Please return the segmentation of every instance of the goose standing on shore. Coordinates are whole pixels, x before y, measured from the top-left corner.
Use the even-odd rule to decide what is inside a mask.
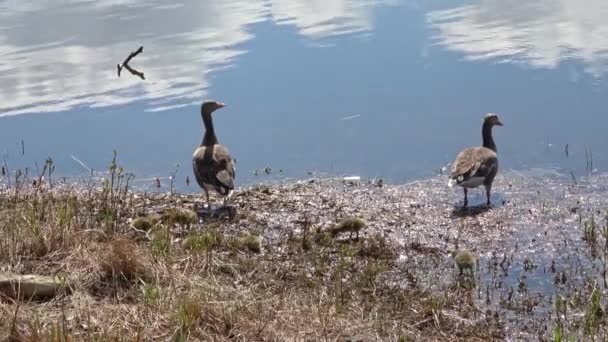
[[[491,206],[490,197],[492,183],[498,171],[498,162],[496,145],[492,136],[492,130],[493,126],[503,126],[496,114],[490,113],[484,117],[482,129],[483,146],[467,148],[463,150],[459,153],[454,161],[448,184],[451,187],[455,185],[463,187],[464,193],[464,208],[468,206],[467,192],[468,188],[475,188],[483,184],[486,190],[487,206]]]
[[[212,113],[216,110],[225,106],[224,104],[214,101],[206,101],[201,106],[201,114],[205,129],[205,133],[201,145],[194,151],[193,158],[193,169],[196,180],[200,187],[205,191],[208,208],[210,209],[209,191],[212,190],[223,196],[227,196],[234,188],[235,168],[234,162],[227,148],[220,144],[214,130],[212,118]]]

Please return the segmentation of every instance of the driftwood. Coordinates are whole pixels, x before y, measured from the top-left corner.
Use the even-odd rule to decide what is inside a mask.
[[[69,286],[56,277],[33,275],[0,275],[0,293],[12,298],[18,298],[27,300],[34,299],[41,299],[52,298],[64,290],[66,294],[70,292]]]
[[[143,46],[140,46],[138,49],[130,53],[123,62],[122,64],[117,64],[117,73],[119,78],[121,76],[121,72],[123,68],[127,69],[130,73],[141,78],[142,80],[146,80],[145,79],[144,73],[130,67],[128,64],[132,58],[143,52]]]

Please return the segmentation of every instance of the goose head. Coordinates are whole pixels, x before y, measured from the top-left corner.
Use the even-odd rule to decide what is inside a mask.
[[[484,118],[484,124],[486,124],[492,126],[503,126],[497,114],[492,113],[488,113]]]
[[[217,101],[210,100],[203,103],[201,107],[201,113],[204,114],[210,114],[216,110],[225,107],[225,104]]]

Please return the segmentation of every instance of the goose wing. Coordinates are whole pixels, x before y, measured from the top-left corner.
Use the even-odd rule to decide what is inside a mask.
[[[457,184],[464,182],[474,177],[480,177],[485,178],[492,174],[498,166],[496,153],[488,148],[482,147],[475,147],[473,148],[468,148],[460,152],[457,156],[452,168],[450,179],[455,180]]]
[[[222,145],[217,144],[212,146],[201,146],[194,152],[193,159],[193,165],[195,177],[201,187],[208,186],[212,187],[221,194],[227,194],[230,190],[234,189],[234,180],[236,172],[235,165],[228,150]]]
[[[215,169],[216,173],[215,174],[218,181],[225,187],[230,190],[234,190],[234,180],[236,172],[234,161],[231,156],[228,150],[222,145],[216,145],[214,152],[214,158],[216,162],[217,167]]]

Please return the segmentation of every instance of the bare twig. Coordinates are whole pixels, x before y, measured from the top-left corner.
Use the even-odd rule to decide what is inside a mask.
[[[139,77],[143,80],[145,80],[144,73],[141,72],[131,68],[128,64],[132,58],[143,52],[143,46],[140,46],[137,50],[130,53],[127,57],[122,64],[117,64],[117,71],[118,77],[120,77],[122,69],[126,68],[130,73]]]
[[[139,77],[143,80],[145,80],[145,78],[144,73],[139,71],[132,68],[127,64],[125,64],[124,67],[125,68],[132,74]]]
[[[176,175],[177,174],[179,170],[180,165],[179,162],[176,166],[176,170],[175,168],[174,172],[170,173],[170,178],[169,176],[170,184],[170,195],[173,195],[174,187],[174,182]]]
[[[416,323],[412,325],[412,327],[416,327],[422,324],[428,323],[429,322],[435,319],[433,318],[435,317],[431,317]]]

